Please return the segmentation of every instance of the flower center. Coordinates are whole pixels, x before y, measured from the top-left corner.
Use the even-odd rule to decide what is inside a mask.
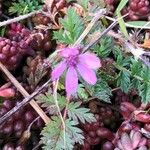
[[[78,56],[71,56],[67,58],[67,63],[69,67],[73,66],[74,67],[77,65],[78,61]]]

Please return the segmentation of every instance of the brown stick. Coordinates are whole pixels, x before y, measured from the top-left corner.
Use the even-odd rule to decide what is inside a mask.
[[[35,14],[39,13],[41,11],[36,11],[32,12],[28,14],[22,15],[18,17],[16,17],[12,19],[7,20],[2,22],[0,22],[0,27],[10,24],[14,22],[19,22],[17,21],[23,20],[30,17]]]
[[[43,89],[47,87],[51,81],[51,79],[50,79],[38,89],[30,95],[25,98],[19,103],[16,105],[18,106],[16,106],[9,111],[3,116],[0,118],[0,124],[7,120],[7,119],[17,111],[24,106],[29,102],[36,96],[40,93],[41,93]],[[49,120],[50,122],[50,119]]]
[[[15,78],[8,70],[0,61],[0,68],[6,75],[15,86],[21,94],[25,97],[31,96],[29,94],[21,85]],[[33,99],[30,103],[30,104],[40,116],[44,121],[46,123],[47,123],[51,120],[49,118],[45,113]]]

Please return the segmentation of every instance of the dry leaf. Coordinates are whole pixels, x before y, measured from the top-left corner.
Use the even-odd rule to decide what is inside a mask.
[[[150,39],[145,39],[143,44],[140,45],[144,48],[150,48]]]

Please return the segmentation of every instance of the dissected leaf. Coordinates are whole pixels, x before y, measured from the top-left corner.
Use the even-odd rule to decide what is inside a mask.
[[[81,34],[83,31],[84,27],[82,19],[77,15],[76,11],[72,8],[68,8],[67,10],[67,14],[65,18],[60,20],[61,24],[63,27],[62,29],[58,31],[54,31],[54,37],[52,37],[60,42],[67,44],[73,44]]]
[[[57,114],[58,112],[55,102],[53,96],[49,91],[48,93],[42,94],[40,94],[40,95],[36,97],[37,101],[42,104],[41,106],[48,109],[50,114]],[[66,101],[65,97],[60,95],[59,93],[57,96],[58,100],[58,104],[60,108],[60,110],[64,109],[64,108],[66,105]]]
[[[73,147],[75,143],[78,143],[83,144],[84,136],[83,138],[82,132],[83,134],[82,130],[77,127],[75,127],[79,124],[71,120],[67,119],[65,122],[65,138],[64,135],[64,131],[63,131],[61,126],[62,124],[61,119],[58,117],[52,117],[52,121],[48,124],[44,128],[41,133],[42,137],[41,139],[44,145],[43,148],[45,150],[73,150]],[[65,139],[65,143],[64,141]]]
[[[84,100],[85,102],[87,98],[88,100],[89,95],[85,89],[85,88],[83,84],[80,84],[78,85],[77,94],[79,98]]]
[[[93,97],[95,97],[102,101],[104,101],[108,103],[110,103],[110,98],[112,95],[111,89],[107,83],[108,82],[106,82],[103,80],[98,80],[95,86],[94,87]]]
[[[72,119],[76,122],[82,121],[80,122],[84,123],[87,122],[92,123],[90,122],[95,122],[96,120],[94,116],[94,114],[90,113],[90,109],[86,108],[84,108],[80,106],[82,104],[79,102],[71,102],[68,106],[68,115],[70,119]]]
[[[119,87],[126,93],[129,91],[130,87],[130,74],[129,73],[125,71],[121,71],[118,76],[117,79],[117,86]]]
[[[61,119],[58,117],[53,117],[51,122],[45,126],[41,133],[42,137],[41,139],[44,145],[43,148],[45,150],[72,150],[73,148],[73,144],[74,142],[72,141],[71,136],[67,131],[65,134],[65,139],[64,138],[64,131],[63,131],[61,126],[62,124]],[[65,141],[64,143],[64,139]]]

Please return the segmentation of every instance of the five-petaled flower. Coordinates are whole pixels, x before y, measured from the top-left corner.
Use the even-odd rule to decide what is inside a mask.
[[[75,47],[65,47],[67,48],[63,48],[60,52],[61,57],[63,57],[63,60],[56,66],[52,72],[52,79],[53,81],[59,79],[59,77],[63,74],[66,69],[67,73],[66,71],[65,87],[66,91],[68,97],[72,96],[71,95],[76,93],[78,84],[78,74],[89,84],[93,85],[96,83],[97,79],[94,69],[99,69],[97,68],[101,67],[100,59],[93,53],[88,52],[80,54],[79,48]]]

